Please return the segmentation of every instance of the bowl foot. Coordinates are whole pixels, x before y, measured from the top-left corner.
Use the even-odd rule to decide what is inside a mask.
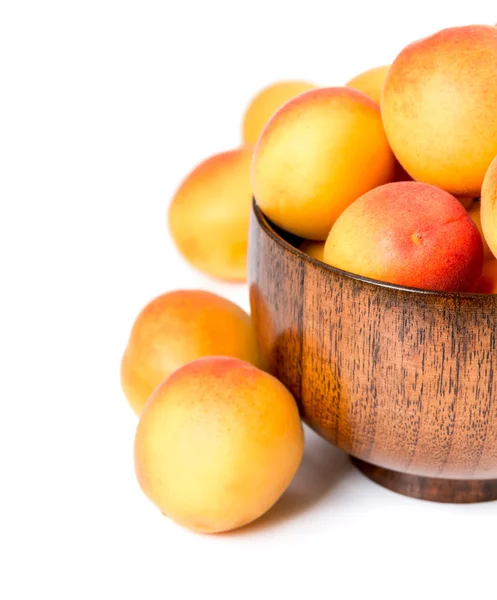
[[[497,500],[497,480],[461,480],[434,478],[406,474],[382,468],[368,463],[351,456],[352,463],[367,477],[378,484],[392,491],[411,497],[430,501],[446,503],[473,503]]]

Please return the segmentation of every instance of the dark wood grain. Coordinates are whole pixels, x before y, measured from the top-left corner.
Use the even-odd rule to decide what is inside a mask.
[[[450,480],[483,481],[482,485],[457,484],[453,501],[464,502],[494,499],[497,475],[497,296],[426,292],[375,282],[340,271],[308,257],[294,247],[298,240],[288,238],[270,225],[254,203],[249,242],[249,276],[251,309],[261,349],[269,368],[295,395],[304,421],[323,437],[363,462],[382,468],[372,479],[402,493],[433,500],[438,488],[441,500],[450,497]],[[399,474],[446,480],[448,486],[406,485]],[[384,470],[397,472],[388,479]]]
[[[493,501],[497,500],[497,480],[493,479],[487,480],[475,480],[432,478],[402,473],[372,465],[352,457],[352,463],[371,480],[386,488],[409,497],[445,503],[471,503]]]

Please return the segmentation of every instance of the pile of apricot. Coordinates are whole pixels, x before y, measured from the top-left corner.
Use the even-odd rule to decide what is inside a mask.
[[[356,76],[343,87],[323,87],[300,81],[275,83],[261,91],[248,106],[243,121],[241,147],[207,158],[184,179],[172,199],[168,214],[169,230],[181,255],[197,269],[219,280],[244,281],[246,276],[248,226],[253,197],[271,223],[301,239],[300,249],[317,260],[371,279],[419,289],[452,292],[497,293],[497,26],[474,25],[445,29],[406,46],[390,65],[378,67]],[[179,524],[199,532],[218,532],[240,527],[261,516],[277,501],[294,476],[303,455],[304,437],[297,406],[289,391],[264,369],[249,315],[228,300],[202,290],[169,292],[151,301],[135,319],[121,365],[121,381],[126,397],[140,418],[135,439],[135,469],[140,486],[160,511]]]

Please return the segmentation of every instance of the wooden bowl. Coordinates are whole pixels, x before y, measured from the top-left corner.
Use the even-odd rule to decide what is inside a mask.
[[[414,497],[443,502],[477,502],[497,499],[497,295],[428,292],[371,280],[342,271],[310,258],[294,246],[300,241],[272,227],[254,202],[249,241],[249,277],[251,309],[259,342],[270,371],[289,388],[297,400],[303,420],[321,436],[346,451],[360,470],[372,480],[394,491]]]

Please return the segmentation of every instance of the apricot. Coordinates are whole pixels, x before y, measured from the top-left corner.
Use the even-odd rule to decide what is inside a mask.
[[[430,185],[417,182],[397,182],[378,187],[362,196],[343,212],[333,227],[325,244],[324,257],[325,262],[348,272],[385,282],[428,290],[449,291],[473,291],[480,276],[483,259],[483,247],[480,234],[462,205],[449,193]]]
[[[497,294],[497,259],[493,258],[492,259],[485,261],[483,265],[482,274],[480,279],[476,290],[478,293],[493,294]]]
[[[302,93],[317,88],[314,84],[303,81],[283,81],[276,82],[264,88],[252,99],[245,112],[242,124],[242,135],[244,144],[250,145],[254,145],[264,127],[273,114],[279,109],[288,101]]]
[[[379,105],[382,90],[386,76],[391,65],[386,65],[373,68],[363,72],[350,80],[346,85],[346,87],[350,87],[358,90],[364,93],[377,103]]]
[[[127,346],[121,361],[121,383],[127,400],[135,412],[139,415],[152,391],[169,375],[184,364],[201,357],[211,355],[222,355],[234,357],[262,366],[258,353],[257,344],[249,315],[238,306],[230,301],[212,293],[198,290],[179,290],[158,296],[145,306],[134,321]]]
[[[486,173],[482,187],[481,194],[481,223],[484,237],[493,255],[497,258],[497,155],[493,160]]]
[[[168,210],[168,222],[171,235],[179,251],[187,261],[199,270],[217,279],[232,281],[245,281],[246,275],[248,232],[252,195],[250,181],[250,167],[252,151],[248,148],[244,147],[212,156],[197,166],[184,180],[175,194]]]
[[[325,242],[319,241],[304,240],[301,244],[299,248],[300,250],[309,256],[316,259],[316,260],[323,261],[324,249]]]
[[[483,246],[484,252],[484,261],[494,257],[488,245],[484,236],[481,221],[481,203],[475,200],[467,210],[470,217],[480,233],[482,237]]]
[[[380,103],[381,94],[385,79],[391,65],[387,65],[370,69],[351,79],[345,86],[350,87],[358,90],[364,93],[379,105]],[[395,162],[393,181],[412,181],[412,178],[397,160]]]
[[[277,379],[247,363],[236,359],[223,357],[209,357],[194,361],[180,368],[156,389],[142,412],[136,432],[134,450],[136,476],[143,492],[163,513],[177,523],[196,532],[216,533],[238,528],[258,518],[273,506],[291,482],[301,461],[304,444],[303,431],[297,406],[292,395]]]
[[[306,92],[288,102],[271,118],[260,137],[254,150],[251,174],[252,187],[258,204],[269,219],[283,229],[308,240],[325,240],[334,222],[345,208],[366,191],[392,180],[394,171],[394,158],[384,133],[378,106],[364,94],[354,89],[344,88],[322,88]]]
[[[387,74],[381,100],[381,111],[387,138],[399,162],[414,179],[435,185],[456,195],[479,197],[484,175],[497,150],[497,87],[495,83],[495,66],[497,62],[497,29],[491,26],[476,25],[446,29],[410,44],[399,53]]]

